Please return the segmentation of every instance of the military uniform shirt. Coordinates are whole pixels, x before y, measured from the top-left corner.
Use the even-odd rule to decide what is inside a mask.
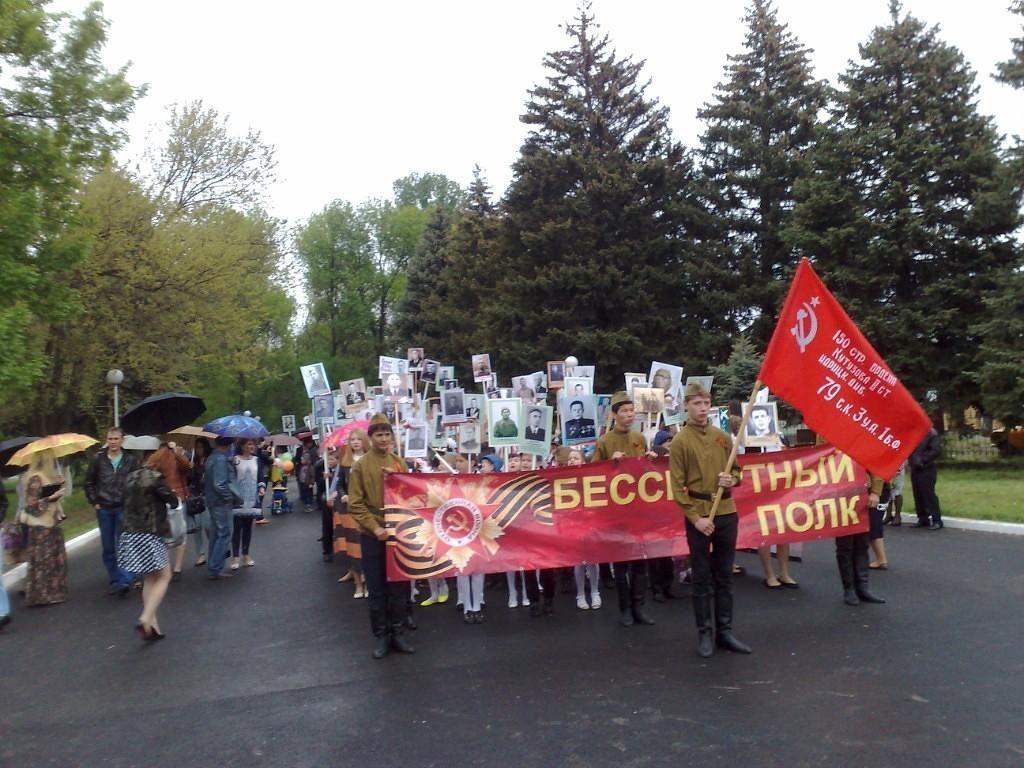
[[[591,461],[598,461],[611,459],[616,452],[620,452],[629,457],[639,457],[645,455],[647,451],[646,439],[639,431],[621,431],[613,427],[598,439]]]
[[[385,468],[398,472],[407,472],[408,468],[403,459],[392,453],[371,449],[352,468],[349,478],[348,493],[349,499],[348,506],[349,512],[362,530],[371,535],[377,527],[384,527],[383,496],[383,472]]]
[[[710,425],[698,426],[691,421],[682,427],[672,441],[669,454],[672,489],[675,500],[691,523],[695,523],[701,517],[709,517],[713,502],[691,497],[689,491],[694,491],[713,498],[718,489],[717,476],[725,470],[732,447],[732,438],[720,429]],[[735,514],[735,506],[732,500],[722,497],[715,515]],[[740,468],[734,465],[731,474],[739,481]]]

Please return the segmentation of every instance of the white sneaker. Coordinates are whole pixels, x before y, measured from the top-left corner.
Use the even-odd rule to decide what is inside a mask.
[[[250,567],[255,566],[255,562],[252,557],[248,556],[245,556],[244,560],[244,564],[246,567]]]
[[[578,595],[576,599],[576,604],[578,609],[583,610],[588,610],[589,608],[588,604],[584,595]]]
[[[528,607],[532,604],[531,603],[529,599],[525,594],[522,599],[521,603],[523,607]]]
[[[517,598],[515,594],[509,596],[508,601],[508,608],[517,608],[519,604]]]
[[[235,557],[231,558],[231,562],[230,567],[231,570],[238,570],[240,566],[239,558]]]
[[[602,601],[601,597],[599,593],[593,592],[591,595],[591,605],[592,609],[596,610],[602,608]]]

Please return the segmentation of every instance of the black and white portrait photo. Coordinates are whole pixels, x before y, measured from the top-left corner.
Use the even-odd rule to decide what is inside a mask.
[[[477,422],[467,422],[459,425],[458,430],[458,450],[463,453],[468,453],[472,454],[479,453],[481,449],[480,436],[480,424]]]
[[[483,354],[476,354],[472,355],[471,360],[474,382],[481,383],[489,383],[491,379],[492,373],[490,358],[489,354],[485,353]]]
[[[547,384],[550,389],[560,389],[563,385],[565,377],[565,365],[564,361],[547,361]]]
[[[755,404],[751,407],[749,418],[744,431],[743,445],[753,447],[768,447],[781,445],[781,438],[778,423],[777,405],[775,402]],[[743,410],[747,408],[746,403]]]
[[[412,423],[405,430],[405,456],[409,458],[424,458],[427,454],[427,428],[426,424],[420,423]]]
[[[317,363],[308,365],[301,366],[300,370],[308,396],[311,399],[319,395],[323,395],[330,394],[331,389],[328,383],[326,372],[323,363]]]
[[[422,370],[424,361],[424,352],[423,348],[408,348],[407,353],[407,372],[419,372]]]
[[[456,388],[447,390],[442,393],[442,415],[444,424],[459,423],[466,421],[464,398],[464,390]]]
[[[465,398],[466,403],[465,414],[468,419],[480,419],[480,396],[475,395],[471,395]]]
[[[438,375],[440,367],[441,367],[439,361],[429,360],[424,360],[420,377],[422,381],[434,384],[438,381]]]
[[[531,405],[523,407],[525,424],[520,446],[523,452],[538,456],[545,457],[549,454],[554,408],[546,405]]]
[[[572,396],[568,393],[562,392],[559,399],[562,422],[562,436],[564,445],[571,445],[595,441],[597,437],[597,429],[596,398],[592,395]]]
[[[334,398],[332,394],[328,393],[329,394],[316,396],[313,400],[314,407],[313,412],[314,419],[317,423],[321,419],[329,419],[333,420],[335,416],[334,402]]]

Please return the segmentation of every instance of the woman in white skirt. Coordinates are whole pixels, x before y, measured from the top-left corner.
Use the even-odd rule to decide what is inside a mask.
[[[147,463],[129,474],[126,480],[124,499],[124,523],[118,546],[118,566],[127,572],[144,575],[142,592],[143,610],[135,625],[140,638],[147,642],[163,639],[156,613],[171,580],[171,570],[165,539],[170,539],[171,533],[167,515],[167,505],[177,505],[177,497],[167,484],[162,474]]]

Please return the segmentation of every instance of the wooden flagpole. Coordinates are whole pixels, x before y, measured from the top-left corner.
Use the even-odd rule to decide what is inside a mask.
[[[731,452],[724,473],[730,473],[736,458],[739,442],[743,435],[752,412],[752,408],[755,402],[757,394],[761,386],[761,382],[758,378],[755,382],[738,430],[734,438]],[[708,520],[713,521],[725,490],[722,486],[718,486]]]

